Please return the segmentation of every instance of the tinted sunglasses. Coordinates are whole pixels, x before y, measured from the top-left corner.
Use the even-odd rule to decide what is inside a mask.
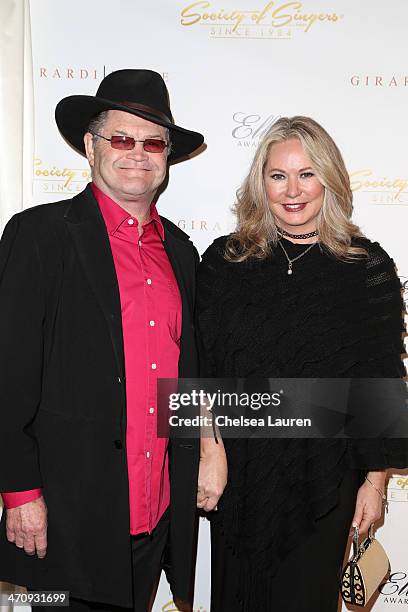
[[[142,143],[144,151],[151,153],[162,153],[167,146],[168,148],[168,143],[160,139],[152,138],[147,138],[144,140],[137,140],[132,137],[123,135],[114,135],[108,138],[93,132],[89,132],[94,136],[96,136],[110,142],[112,148],[120,150],[130,150],[134,149],[136,142]]]

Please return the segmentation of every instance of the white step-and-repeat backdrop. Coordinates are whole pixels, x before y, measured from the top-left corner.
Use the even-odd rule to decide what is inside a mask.
[[[311,115],[332,134],[344,154],[355,196],[355,220],[370,238],[378,240],[394,259],[403,284],[408,289],[407,221],[408,217],[408,175],[407,144],[408,130],[407,1],[306,0],[289,2],[257,0],[144,0],[87,0],[31,0],[31,14],[34,78],[35,120],[34,203],[41,203],[69,197],[82,190],[90,178],[86,162],[63,142],[54,123],[54,108],[59,99],[69,94],[94,94],[102,77],[119,68],[149,68],[160,72],[168,85],[175,122],[205,134],[207,149],[196,158],[171,168],[169,186],[159,201],[159,210],[188,232],[201,252],[216,236],[230,232],[234,222],[230,209],[237,188],[245,175],[260,137],[279,116],[296,114]],[[372,609],[376,612],[392,612],[408,608],[408,473],[393,475],[387,490],[391,509],[377,535],[390,554],[392,573]],[[204,519],[201,525],[195,612],[209,611],[209,545],[208,528]],[[167,584],[162,579],[154,611],[168,612],[175,610]]]

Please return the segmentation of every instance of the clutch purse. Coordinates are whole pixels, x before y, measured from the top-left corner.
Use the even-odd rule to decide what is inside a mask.
[[[353,539],[353,557],[346,565],[343,571],[341,582],[341,594],[345,603],[351,604],[357,606],[364,607],[367,603],[389,570],[389,561],[386,553],[383,547],[375,538],[373,531],[373,525],[371,525],[369,531],[368,536],[359,546],[358,541],[359,533],[358,528],[355,528]]]

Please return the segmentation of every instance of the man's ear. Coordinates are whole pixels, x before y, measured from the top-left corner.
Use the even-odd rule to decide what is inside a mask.
[[[90,166],[93,167],[94,163],[94,139],[92,134],[88,132],[84,134],[84,142],[86,154],[86,156],[88,160]]]

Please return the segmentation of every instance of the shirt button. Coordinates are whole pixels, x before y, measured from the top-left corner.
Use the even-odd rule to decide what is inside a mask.
[[[148,450],[146,453],[146,457],[149,458],[150,458],[150,453]]]
[[[130,218],[129,220],[128,218],[128,223],[129,225],[133,225],[134,223],[134,219]]]
[[[154,320],[150,320],[149,324],[150,324],[151,327],[154,327],[155,326],[155,322]]]
[[[152,414],[154,413],[154,407],[150,407],[149,409],[149,413]]]
[[[139,247],[142,246],[142,241],[140,240],[139,239],[138,244]]]
[[[148,285],[151,285],[152,283],[152,281],[149,277],[146,282],[147,282]]]
[[[152,363],[151,366],[151,367],[154,371],[157,367],[157,364],[156,363]]]

